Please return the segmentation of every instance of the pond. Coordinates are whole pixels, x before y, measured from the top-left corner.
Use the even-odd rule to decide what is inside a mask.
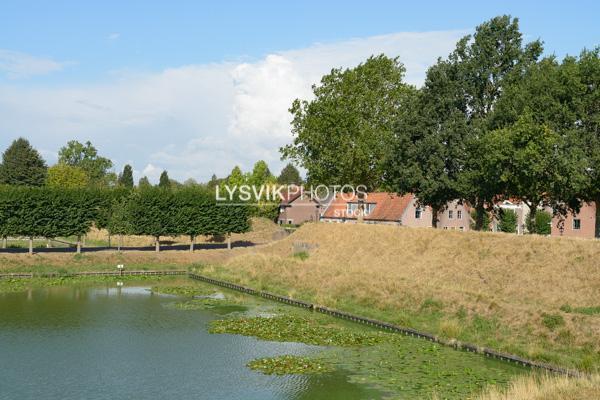
[[[344,348],[328,348],[287,341],[268,341],[240,335],[208,333],[209,326],[217,320],[237,315],[248,304],[247,316],[254,317],[267,310],[275,315],[294,315],[298,318],[316,318],[334,334],[338,330],[344,334],[337,339],[352,338],[373,331],[354,324],[345,326],[330,317],[319,316],[277,303],[265,302],[254,297],[226,292],[225,296],[237,296],[237,304],[204,308],[186,307],[197,304],[178,296],[159,294],[132,281],[118,287],[113,281],[91,287],[89,283],[24,289],[0,294],[0,399],[108,399],[123,398],[146,399],[321,399],[430,398],[435,391],[439,398],[471,398],[488,383],[504,384],[517,374],[526,373],[526,369],[476,355],[457,351],[421,340],[390,334],[381,344]],[[303,375],[265,375],[246,367],[251,360],[281,355],[320,357],[335,367],[333,372]],[[272,327],[262,333],[279,335]],[[216,291],[222,296],[221,290],[209,286],[209,291]]]
[[[268,376],[249,370],[245,365],[254,358],[288,354],[308,354],[315,351],[316,347],[297,343],[268,342],[237,335],[216,335],[207,333],[207,323],[221,316],[214,311],[206,310],[187,312],[167,306],[178,298],[154,294],[146,287],[113,287],[97,288],[65,286],[30,290],[24,292],[0,294],[0,399],[301,399],[356,399],[377,397],[374,391],[348,382],[344,374]]]

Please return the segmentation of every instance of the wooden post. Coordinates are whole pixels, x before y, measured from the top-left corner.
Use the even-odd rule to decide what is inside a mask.
[[[81,254],[81,250],[82,244],[81,240],[81,236],[80,234],[77,238],[77,254]]]
[[[33,237],[29,237],[29,254],[32,255],[33,255]]]
[[[2,240],[2,248],[5,249],[7,248],[7,237],[3,237]]]
[[[191,235],[190,250],[190,252],[194,252],[194,246],[196,238],[194,235]]]
[[[228,233],[227,236],[227,249],[230,250],[231,250],[232,247],[231,242],[231,233]]]
[[[155,236],[155,252],[160,252],[160,245],[159,236]]]

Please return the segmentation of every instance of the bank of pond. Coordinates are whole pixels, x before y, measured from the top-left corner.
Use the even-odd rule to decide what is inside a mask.
[[[361,399],[384,398],[409,399],[421,398],[456,399],[476,398],[487,385],[505,385],[517,375],[531,373],[530,369],[418,339],[386,332],[202,283],[175,277],[79,277],[71,278],[0,280],[0,389],[0,398],[91,399],[135,398],[286,399]]]

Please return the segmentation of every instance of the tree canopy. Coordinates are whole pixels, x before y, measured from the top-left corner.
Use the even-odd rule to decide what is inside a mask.
[[[118,180],[118,185],[122,187],[129,188],[133,188],[134,184],[133,175],[133,170],[131,166],[132,165],[126,164],[123,169],[122,173],[119,175]]]
[[[47,167],[45,162],[37,151],[30,144],[25,138],[18,138],[6,149],[2,156],[2,162],[0,165],[0,183],[9,185],[28,186],[41,186],[45,184],[47,173]]]
[[[403,82],[405,68],[398,59],[380,55],[371,57],[352,69],[334,69],[322,78],[320,85],[313,85],[314,99],[309,101],[296,99],[291,106],[293,143],[281,148],[282,158],[290,160],[307,169],[308,173],[307,178],[311,183],[326,184],[363,184],[374,190],[381,186],[383,172],[383,162],[390,149],[390,140],[392,136],[394,124],[408,97],[415,90]]]
[[[277,183],[284,185],[293,185],[291,184],[299,185],[302,183],[302,179],[298,170],[292,163],[288,163],[282,170],[278,178],[277,179]]]
[[[99,156],[96,148],[88,141],[84,144],[72,139],[63,147],[59,151],[59,163],[61,163],[81,168],[86,172],[92,184],[99,185],[107,185],[114,180],[114,176],[108,176],[109,182],[106,182],[107,175],[113,164],[111,160],[107,158]]]

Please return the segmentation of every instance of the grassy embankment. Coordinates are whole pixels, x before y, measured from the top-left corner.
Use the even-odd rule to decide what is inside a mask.
[[[242,254],[202,268],[205,274],[356,313],[431,332],[443,336],[517,354],[532,359],[588,371],[597,371],[600,366],[600,243],[596,241],[471,232],[452,232],[437,230],[365,225],[312,224],[303,227],[286,239],[258,248],[245,250]],[[305,242],[318,246],[305,257],[293,257],[293,242]]]

